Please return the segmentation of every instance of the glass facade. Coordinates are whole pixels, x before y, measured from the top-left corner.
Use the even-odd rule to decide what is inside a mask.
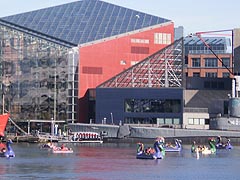
[[[179,99],[126,99],[124,105],[125,103],[125,112],[129,112],[130,113],[134,112],[143,113],[180,113],[181,111],[181,100]]]
[[[166,118],[146,117],[145,118],[140,116],[138,117],[125,117],[124,122],[124,124],[148,124],[148,125],[150,124],[160,126],[168,125],[168,127],[170,127],[176,125],[180,125],[180,118],[176,117],[177,118]]]
[[[185,37],[184,40],[185,51],[185,55],[192,54],[212,54],[212,53],[206,45],[197,37]],[[227,47],[229,38],[221,37],[203,37],[204,40],[211,48],[216,54],[222,54],[227,53]]]
[[[176,114],[181,113],[181,100],[179,99],[125,99],[124,103],[125,107],[125,108],[124,112],[127,113],[125,118],[124,119],[124,123],[127,124],[150,124],[160,126],[169,125],[167,126],[179,125],[181,121],[181,118],[176,115]],[[162,116],[166,116],[168,113],[171,117],[164,117]],[[149,114],[148,115],[147,117],[142,116],[145,114]],[[127,116],[133,115],[134,113],[134,117],[129,117]],[[172,117],[173,116],[174,113],[177,117]]]
[[[10,111],[12,120],[48,120],[52,119],[57,120],[64,120],[73,121],[76,119],[77,85],[78,80],[77,69],[77,57],[73,55],[74,49],[54,42],[38,36],[34,36],[33,34],[2,25],[0,25],[0,68],[1,90],[4,95],[1,99],[1,111]]]

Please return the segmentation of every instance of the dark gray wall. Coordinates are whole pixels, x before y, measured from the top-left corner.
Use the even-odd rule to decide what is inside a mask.
[[[96,91],[96,123],[101,123],[105,117],[107,121],[106,124],[111,124],[112,121],[111,116],[111,112],[113,116],[114,124],[119,124],[119,122],[124,120],[124,117],[176,117],[180,117],[182,122],[183,100],[183,88],[97,88]],[[124,113],[124,100],[129,98],[144,99],[180,99],[182,105],[181,112],[177,114],[175,113]]]
[[[186,80],[186,89],[199,90],[231,90],[232,88],[232,79],[230,78],[211,78],[193,77],[187,77]]]

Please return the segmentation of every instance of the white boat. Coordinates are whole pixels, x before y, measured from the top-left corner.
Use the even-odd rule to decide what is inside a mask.
[[[58,141],[61,143],[103,143],[103,139],[102,138],[98,133],[94,132],[72,132],[70,136],[69,135],[68,139],[67,139],[63,140],[65,139]]]

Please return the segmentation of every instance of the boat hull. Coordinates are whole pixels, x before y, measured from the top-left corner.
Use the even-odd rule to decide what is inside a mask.
[[[62,140],[58,142],[61,143],[103,143],[103,140],[76,140],[78,141],[70,140]]]
[[[56,154],[63,153],[65,154],[66,153],[73,153],[73,152],[72,148],[64,147],[54,147],[52,150],[53,153],[58,153]]]
[[[147,154],[143,152],[142,153],[138,153],[136,157],[138,159],[163,159],[163,155],[162,157],[161,153],[155,154]]]
[[[181,140],[177,139],[175,141],[175,146],[165,146],[165,152],[180,152],[182,149]]]
[[[228,150],[233,149],[233,146],[231,144],[225,145],[220,144],[216,144],[216,149],[230,149]]]
[[[165,150],[165,152],[180,152],[181,150],[181,148],[174,148],[166,147]]]
[[[9,118],[10,114],[8,113],[4,114],[1,114],[0,117],[0,136],[4,136],[4,132]]]
[[[61,151],[63,150],[54,150],[51,152],[58,154],[72,153],[73,153],[73,150]]]

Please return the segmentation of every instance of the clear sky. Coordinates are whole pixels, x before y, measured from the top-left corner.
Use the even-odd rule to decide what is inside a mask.
[[[174,21],[175,27],[180,26],[184,26],[185,34],[206,31],[211,31],[232,29],[236,28],[240,28],[240,0],[196,0],[198,1],[190,0],[103,0],[103,1],[111,3],[122,6],[154,15]],[[35,10],[66,3],[71,2],[78,1],[76,0],[1,0],[0,7],[0,17],[2,17]]]

